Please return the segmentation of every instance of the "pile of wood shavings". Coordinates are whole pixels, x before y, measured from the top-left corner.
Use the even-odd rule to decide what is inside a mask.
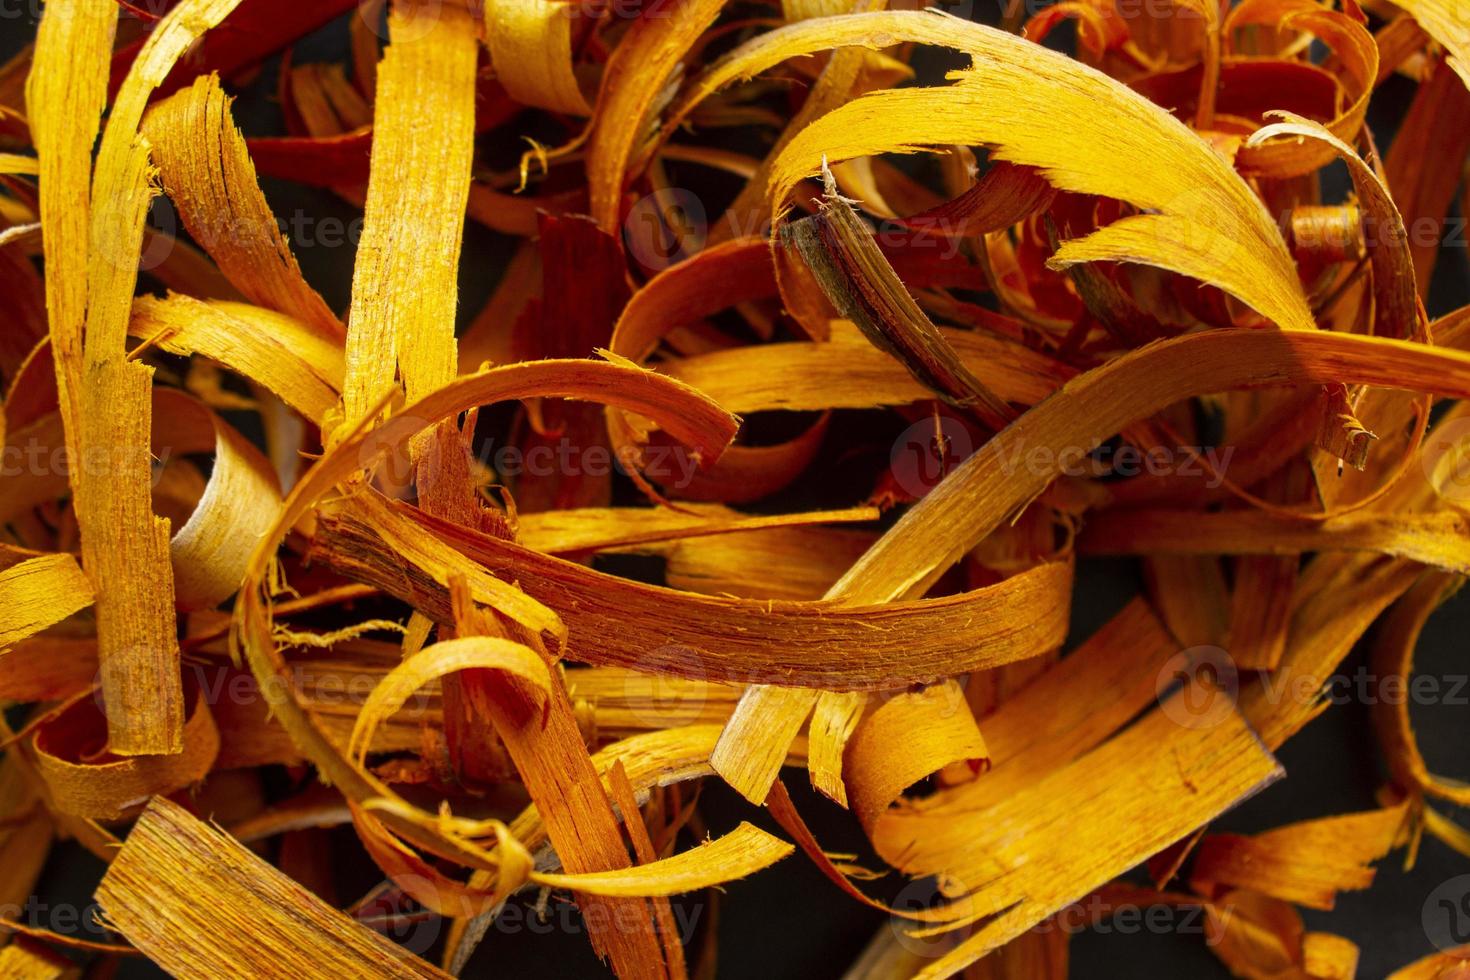
[[[654,0],[630,6],[550,1],[49,0],[33,43],[0,70],[0,354],[6,446],[0,489],[0,697],[10,704],[0,767],[0,904],[24,905],[55,842],[73,839],[109,864],[94,893],[108,933],[93,941],[6,917],[0,976],[92,976],[140,953],[177,977],[439,976],[460,971],[507,903],[539,891],[576,904],[592,950],[620,977],[708,975],[716,934],[681,932],[670,898],[803,860],[831,879],[830,900],[892,911],[849,977],[1065,977],[1069,913],[1087,902],[1200,910],[1210,952],[1241,978],[1351,978],[1360,950],[1345,937],[1304,927],[1301,909],[1328,909],[1396,848],[1411,862],[1425,831],[1470,857],[1470,835],[1447,814],[1470,790],[1426,768],[1402,697],[1373,698],[1379,759],[1386,774],[1376,810],[1320,816],[1253,836],[1209,831],[1216,817],[1286,774],[1272,753],[1329,706],[1322,689],[1359,638],[1371,636],[1375,684],[1406,681],[1421,628],[1469,569],[1470,306],[1430,321],[1423,303],[1470,149],[1470,11],[1449,0],[1068,1],[1030,10],[1011,3],[998,26],[865,0]],[[346,308],[338,312],[305,277],[260,178],[324,188],[363,213]],[[1148,587],[1091,636],[1067,635],[1078,555],[1134,556]],[[803,773],[861,829],[881,870],[824,852],[787,789]],[[456,333],[467,221],[513,250],[499,285]],[[381,883],[356,903],[336,895],[320,832],[348,826]],[[284,135],[244,137],[228,92],[258,80],[275,67]],[[1460,977],[1470,954],[1452,918],[1439,935],[1426,918],[1425,956],[1395,978]],[[698,786],[721,779],[771,819],[706,834]],[[1415,93],[1383,158],[1365,121],[1376,91],[1390,81]],[[347,64],[295,60],[292,45],[332,21],[349,25]],[[413,916],[442,920],[442,943],[409,950],[377,930]],[[937,882],[938,902],[884,904],[887,881]],[[614,574],[632,554],[658,563],[660,585]],[[178,218],[168,229],[147,220],[160,195]]]

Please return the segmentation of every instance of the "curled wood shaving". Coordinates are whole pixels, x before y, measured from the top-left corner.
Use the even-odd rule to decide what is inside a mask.
[[[207,977],[235,971],[263,977],[275,971],[308,973],[329,962],[348,975],[402,977],[441,977],[446,975],[332,908],[224,834],[163,798],[151,804],[112,863],[96,894],[110,925],[178,977]],[[189,941],[196,932],[213,928],[220,940],[203,946]],[[222,926],[219,916],[228,916],[229,928]]]

